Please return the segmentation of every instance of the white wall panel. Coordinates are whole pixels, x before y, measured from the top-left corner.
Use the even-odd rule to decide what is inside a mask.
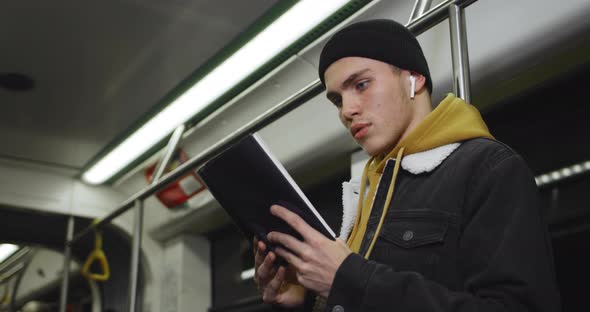
[[[89,186],[65,173],[57,170],[40,166],[35,166],[9,161],[0,161],[0,204],[13,207],[20,207],[29,209],[88,217],[98,217],[106,213],[127,198],[123,194],[106,186]]]
[[[51,287],[60,282],[62,278],[63,266],[63,255],[55,251],[47,249],[36,249],[31,261],[24,271],[23,276],[19,284],[16,301],[31,294]],[[80,268],[79,264],[73,261],[70,264],[70,272],[73,274],[77,272]]]

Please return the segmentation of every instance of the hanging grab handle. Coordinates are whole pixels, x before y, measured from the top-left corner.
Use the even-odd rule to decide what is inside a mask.
[[[81,273],[83,276],[90,280],[99,281],[105,281],[109,279],[110,275],[110,270],[108,262],[103,250],[102,249],[102,234],[99,229],[95,229],[95,246],[94,250],[90,253],[86,261],[83,266]],[[90,271],[91,264],[97,260],[102,270],[102,274],[92,273]],[[93,221],[96,223],[98,220]]]

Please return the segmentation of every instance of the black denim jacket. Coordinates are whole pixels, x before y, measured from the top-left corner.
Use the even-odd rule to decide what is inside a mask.
[[[416,174],[401,170],[397,178],[395,192],[383,226],[369,260],[355,254],[350,255],[338,270],[328,299],[326,311],[344,312],[363,311],[427,312],[434,311],[560,311],[560,300],[556,286],[551,247],[533,176],[522,158],[502,143],[486,139],[473,139],[465,142],[432,171]],[[394,160],[390,160],[385,169],[374,202],[362,250],[369,244],[377,226],[390,179],[385,178],[393,171]]]

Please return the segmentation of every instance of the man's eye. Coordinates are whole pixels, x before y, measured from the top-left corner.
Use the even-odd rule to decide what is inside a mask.
[[[362,90],[364,89],[368,86],[369,82],[368,80],[364,80],[359,82],[355,85],[355,86],[357,90]]]

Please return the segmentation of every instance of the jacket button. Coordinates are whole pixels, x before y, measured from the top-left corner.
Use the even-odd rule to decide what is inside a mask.
[[[332,308],[332,312],[344,312],[344,308],[340,305],[336,305]]]
[[[408,230],[404,232],[402,238],[404,241],[408,241],[412,239],[414,236],[414,235],[413,231],[409,230]]]

